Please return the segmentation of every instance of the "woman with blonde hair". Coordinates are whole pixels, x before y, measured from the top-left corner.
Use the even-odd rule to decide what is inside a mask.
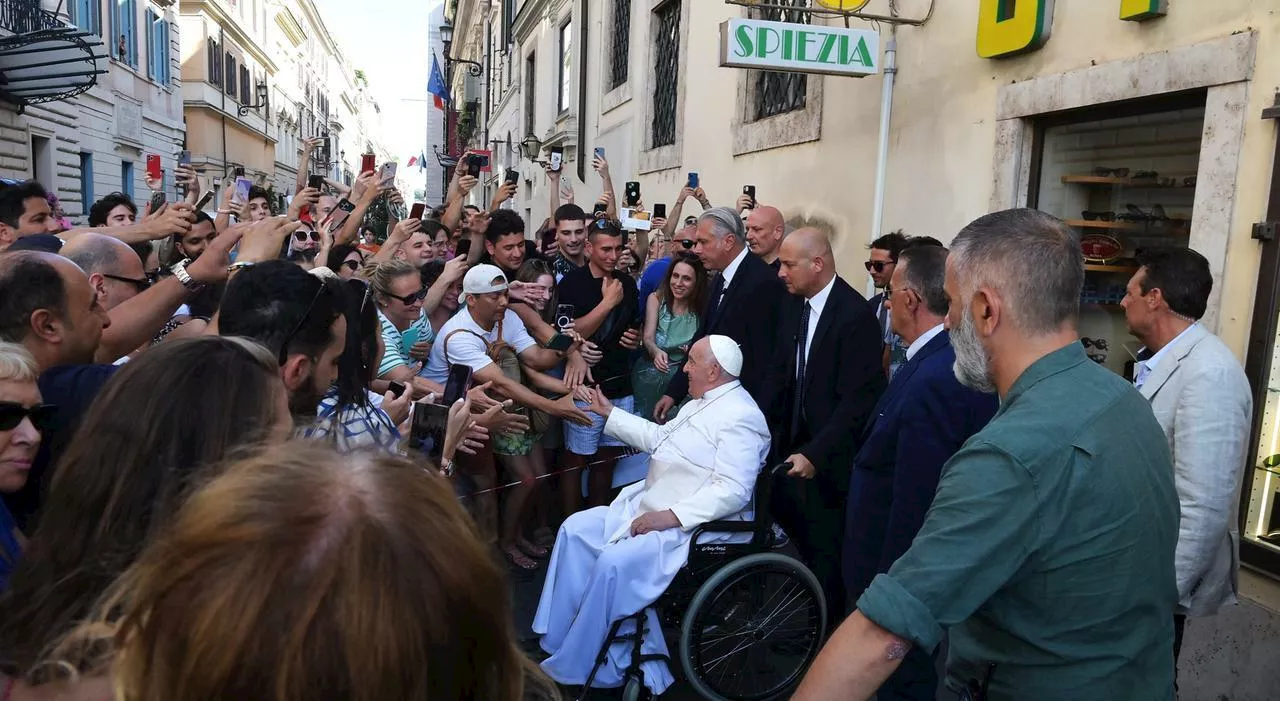
[[[363,452],[342,456],[311,444],[292,443],[230,465],[187,501],[170,527],[119,581],[101,610],[122,612],[119,620],[86,625],[82,631],[113,631],[115,653],[111,668],[120,701],[162,700],[268,699],[274,701],[519,701],[534,691],[552,699],[556,693],[516,645],[505,576],[459,506],[446,478],[403,458]],[[450,409],[449,435],[458,436],[469,412],[461,402]],[[94,650],[93,635],[68,640],[62,651]]]
[[[22,345],[0,342],[0,493],[13,493],[23,488],[40,445],[43,431],[53,416],[55,408],[41,403],[41,394],[37,385],[37,372],[35,362]],[[17,564],[23,548],[23,539],[14,519],[0,500],[0,591],[5,590],[10,573]]]

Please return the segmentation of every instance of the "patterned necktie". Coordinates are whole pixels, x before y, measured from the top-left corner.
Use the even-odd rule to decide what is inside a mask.
[[[797,337],[797,363],[796,384],[793,396],[792,430],[793,438],[799,427],[802,414],[802,406],[805,386],[806,358],[806,348],[811,309],[810,303],[806,301],[803,307]]]

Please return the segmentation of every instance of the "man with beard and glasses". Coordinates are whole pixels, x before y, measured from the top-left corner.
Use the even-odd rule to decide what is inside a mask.
[[[857,602],[857,609],[831,638],[793,699],[869,699],[915,646],[930,654],[948,632],[947,698],[1066,700],[1088,698],[1164,701],[1173,698],[1173,615],[1178,596],[1174,565],[1180,515],[1168,442],[1145,400],[1127,381],[1088,359],[1078,337],[1079,296],[1084,276],[1079,234],[1054,217],[1031,209],[1014,209],[983,216],[958,233],[946,264],[947,323],[956,356],[954,373],[967,387],[999,393],[1000,407],[994,418],[946,463],[931,507],[912,545],[885,574],[878,574]]]
[[[870,244],[868,260],[863,264],[877,289],[885,289],[891,278],[900,253],[909,238],[900,231],[896,231],[878,238]],[[889,312],[885,302],[886,294],[880,293],[869,299],[869,305],[879,321],[882,337],[885,347],[884,366],[890,379],[896,370],[905,360],[906,344],[892,331]]]
[[[346,338],[346,320],[342,313],[343,303],[341,284],[337,279],[322,279],[287,261],[275,260],[257,264],[240,270],[228,284],[218,315],[219,335],[248,337],[270,349],[279,359],[281,376],[288,391],[291,411],[299,428],[307,428],[314,419],[319,403],[336,378],[339,358],[344,350]]]

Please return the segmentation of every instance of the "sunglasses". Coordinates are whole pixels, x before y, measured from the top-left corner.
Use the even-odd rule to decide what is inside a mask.
[[[294,232],[294,238],[299,242],[305,242],[309,238],[315,242],[320,242],[321,238],[319,233],[314,231],[308,232],[299,230]]]
[[[694,240],[684,239],[674,240],[674,243],[677,243],[685,249],[687,250],[693,248],[695,244]]]
[[[9,431],[15,429],[25,418],[29,418],[34,427],[41,432],[48,430],[56,413],[56,406],[47,404],[39,404],[28,407],[12,402],[0,402],[0,431]]]
[[[885,267],[892,264],[892,262],[882,261],[866,261],[864,265],[867,271],[883,272]]]
[[[389,298],[398,300],[407,305],[411,305],[424,299],[428,292],[429,288],[427,287],[422,287],[418,292],[403,296],[387,295]]]
[[[102,273],[103,277],[109,279],[134,285],[139,293],[146,291],[154,283],[149,273],[145,278],[132,278]]]
[[[349,268],[353,272],[359,269],[360,262],[353,260],[346,260],[341,263],[341,267]]]

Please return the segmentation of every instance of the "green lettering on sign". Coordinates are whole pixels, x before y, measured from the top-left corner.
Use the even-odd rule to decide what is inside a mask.
[[[735,37],[737,44],[734,51],[734,55],[740,58],[751,56],[754,50],[751,40],[751,32],[748,26],[743,25],[738,27],[735,33]]]

